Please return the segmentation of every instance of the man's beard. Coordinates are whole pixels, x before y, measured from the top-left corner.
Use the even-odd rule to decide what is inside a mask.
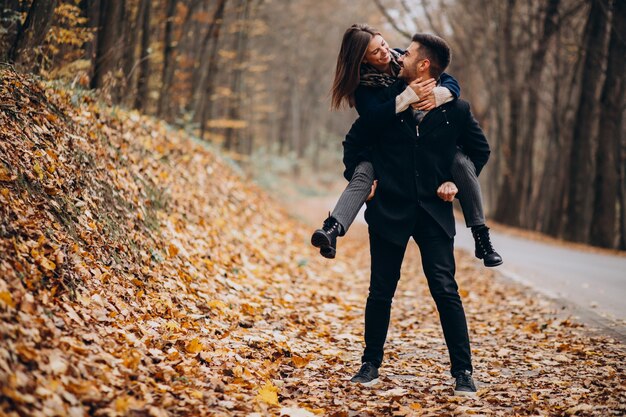
[[[398,75],[398,77],[408,83],[408,82],[412,81],[412,76],[409,72],[405,67],[402,67]]]

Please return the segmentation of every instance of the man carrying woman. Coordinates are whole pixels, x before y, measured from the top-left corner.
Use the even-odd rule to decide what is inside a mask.
[[[366,24],[354,24],[344,35],[337,63],[336,73],[332,91],[332,107],[338,110],[346,101],[350,107],[355,107],[364,123],[373,129],[382,128],[410,106],[416,111],[427,112],[459,97],[460,89],[456,79],[445,73],[440,74],[438,85],[434,78],[413,80],[400,94],[380,103],[373,91],[386,88],[398,80],[400,51],[389,48],[381,34]],[[345,234],[376,184],[375,176],[370,157],[364,153],[361,157],[362,161],[352,170],[347,170],[344,174],[350,182],[338,201],[331,215],[325,220],[322,228],[315,231],[311,240],[313,245],[320,248],[321,255],[328,258],[335,258],[337,237]],[[475,167],[465,153],[459,148],[451,165],[454,182],[459,188],[458,194],[467,227],[471,228],[475,243],[475,256],[483,261],[486,267],[502,265],[502,257],[493,249],[485,219],[480,188]]]
[[[437,306],[451,362],[451,374],[456,380],[454,391],[456,395],[474,395],[476,389],[472,376],[473,372],[467,324],[456,281],[453,249],[455,229],[452,204],[455,195],[480,191],[472,182],[488,160],[490,150],[485,136],[471,113],[467,102],[458,99],[458,85],[450,76],[442,75],[450,60],[450,49],[444,40],[433,35],[415,34],[407,51],[397,56],[387,48],[380,34],[366,25],[354,25],[345,33],[337,67],[337,77],[344,80],[335,83],[333,102],[336,107],[343,100],[356,107],[361,117],[354,123],[344,142],[345,175],[351,182],[322,231],[332,238],[344,233],[354,218],[352,213],[343,218],[342,205],[353,207],[358,201],[357,193],[350,189],[355,178],[363,200],[369,197],[365,217],[369,227],[371,259],[370,287],[365,310],[365,349],[361,359],[362,367],[350,381],[365,385],[376,384],[383,357],[383,350],[389,324],[392,300],[400,277],[400,270],[408,240],[412,237],[419,246],[423,267],[431,293]],[[501,263],[501,259],[487,243],[479,243],[484,262]],[[365,78],[370,85],[357,82],[343,89],[345,82],[358,69],[355,79]],[[432,80],[438,80],[447,91],[437,91]],[[464,206],[465,217],[478,205],[473,201],[471,210]],[[488,231],[477,227],[475,234],[486,234],[488,243]],[[370,65],[379,71],[364,70],[363,65]],[[484,219],[472,218],[472,222],[481,221],[484,229]],[[321,251],[334,247],[321,245]]]

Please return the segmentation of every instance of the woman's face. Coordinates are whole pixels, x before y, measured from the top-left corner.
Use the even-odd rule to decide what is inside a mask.
[[[388,46],[386,42],[381,35],[375,35],[370,41],[368,46],[364,60],[364,63],[368,63],[380,70],[386,69],[389,64],[391,60],[391,54]]]

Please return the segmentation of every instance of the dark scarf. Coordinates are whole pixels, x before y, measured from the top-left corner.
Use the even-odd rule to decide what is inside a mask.
[[[396,81],[400,70],[400,66],[397,61],[400,55],[400,53],[390,48],[391,58],[390,64],[392,75],[386,73],[382,73],[370,64],[361,64],[360,69],[360,85],[370,87],[388,87]]]

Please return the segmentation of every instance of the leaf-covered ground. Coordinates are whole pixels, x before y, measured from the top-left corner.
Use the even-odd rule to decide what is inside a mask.
[[[346,382],[358,367],[368,274],[367,234],[356,227],[340,244],[338,260],[324,261],[308,244],[310,228],[291,220],[277,203],[241,177],[209,150],[181,132],[136,113],[102,107],[90,97],[59,89],[1,70],[0,83],[0,414],[11,416],[137,416],[228,415],[350,416],[357,415],[437,416],[458,415],[617,416],[626,414],[624,346],[608,338],[591,333],[524,289],[499,280],[464,254],[459,256],[457,275],[469,320],[479,393],[478,400],[452,398],[446,351],[433,302],[427,292],[416,248],[409,249],[394,308],[381,385],[372,389],[359,389]]]

